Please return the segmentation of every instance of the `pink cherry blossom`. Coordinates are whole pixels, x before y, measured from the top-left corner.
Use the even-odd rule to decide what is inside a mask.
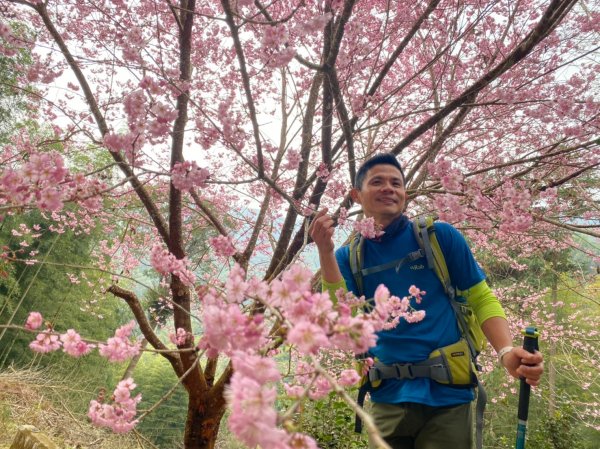
[[[249,354],[242,352],[236,352],[232,359],[234,370],[244,376],[255,380],[261,384],[278,381],[281,377],[277,364],[274,359],[266,358],[261,356]]]
[[[305,391],[305,388],[299,385],[294,385],[292,386],[286,383],[284,383],[284,387],[287,396],[293,399],[301,398]]]
[[[318,177],[324,181],[328,181],[331,175],[330,171],[329,170],[326,165],[326,164],[323,163],[319,165],[319,167],[316,173]]]
[[[66,333],[59,336],[63,346],[63,351],[70,355],[74,357],[80,357],[89,353],[94,347],[94,345],[89,344],[81,339],[81,337],[74,329],[69,329]]]
[[[354,369],[346,369],[341,373],[338,381],[340,385],[348,387],[357,384],[361,377]]]
[[[61,345],[58,335],[54,335],[49,333],[41,333],[37,335],[35,340],[30,343],[29,346],[32,350],[36,352],[43,353],[52,352],[60,349]]]
[[[219,235],[219,236],[209,238],[209,244],[214,250],[217,255],[221,257],[230,257],[232,256],[237,252],[233,244],[232,239],[230,236]]]
[[[277,395],[274,387],[267,387],[262,385],[254,380],[234,372],[227,394],[227,398],[232,410],[229,422],[230,429],[237,437],[250,447],[262,444],[264,440],[270,440],[270,434],[274,431],[282,436],[286,434],[276,428],[276,413],[273,407]]]
[[[333,388],[330,382],[324,377],[321,376],[317,378],[312,387],[309,391],[309,397],[314,400],[319,400],[326,396],[331,392]]]
[[[285,25],[279,25],[275,26],[269,26],[264,28],[264,32],[263,37],[261,42],[263,46],[268,47],[275,47],[284,44],[288,41],[289,35],[286,29]]]
[[[426,291],[420,289],[414,285],[411,285],[408,290],[409,294],[410,295],[416,299],[416,300],[418,304],[422,300],[422,296],[426,294]]]
[[[131,398],[131,392],[136,386],[132,379],[130,378],[119,382],[113,393],[114,402],[110,404],[103,403],[96,400],[91,400],[88,412],[88,416],[93,424],[97,426],[110,428],[114,433],[125,433],[133,429],[138,423],[135,417],[137,410],[137,405],[141,400],[141,394]]]
[[[328,13],[318,16],[316,16],[309,20],[298,25],[298,31],[301,33],[305,33],[309,34],[311,33],[315,33],[322,30],[325,26],[332,18],[332,14],[328,12]]]
[[[34,330],[39,328],[43,323],[43,318],[40,312],[30,312],[26,321],[25,326],[26,329]]]
[[[294,326],[289,332],[287,338],[288,342],[297,346],[299,351],[306,354],[315,354],[320,350],[329,347],[330,343],[322,327],[306,321],[301,321]]]
[[[98,346],[100,354],[105,357],[111,362],[119,362],[124,361],[138,354],[140,350],[140,346],[139,342],[135,341],[132,342],[129,337],[136,323],[132,320],[127,324],[118,328],[115,332],[115,336],[108,339],[106,344],[99,344]]]
[[[182,259],[178,259],[167,250],[162,248],[160,244],[156,244],[152,247],[151,256],[151,264],[160,274],[164,275],[173,274],[179,277],[185,285],[192,286],[196,279],[195,274],[188,269],[189,262],[186,258]]]
[[[230,354],[234,351],[239,350],[245,351],[262,345],[266,340],[266,331],[262,315],[250,316],[245,315],[237,304],[223,305],[217,301],[213,293],[205,297],[204,317],[205,331],[200,343],[200,347]]]
[[[298,168],[302,160],[302,156],[301,155],[298,151],[292,150],[288,150],[287,154],[286,152],[286,158],[287,156],[286,163],[282,167],[288,170],[294,170]]]
[[[174,186],[178,189],[183,191],[187,191],[195,187],[204,187],[210,175],[208,170],[198,166],[195,161],[187,161],[180,163],[176,163],[172,169],[171,180]]]
[[[1,38],[8,41],[11,36],[11,27],[7,24],[3,22],[0,22],[0,38]]]
[[[370,239],[377,238],[384,234],[384,231],[377,229],[376,226],[375,221],[373,217],[367,217],[361,220],[357,220],[354,224],[354,231],[358,232],[364,237]]]
[[[174,344],[178,346],[182,346],[184,345],[189,341],[193,341],[193,336],[182,328],[177,328],[176,333],[170,333],[169,336],[169,340]]]

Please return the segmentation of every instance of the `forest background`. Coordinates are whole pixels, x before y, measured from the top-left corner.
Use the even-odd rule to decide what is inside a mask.
[[[66,414],[36,419],[67,447],[97,445],[98,431],[83,427],[91,399],[113,407],[134,408],[140,421],[130,435],[106,444],[196,448],[292,445],[329,448],[365,448],[365,437],[352,434],[352,387],[343,388],[353,361],[349,349],[362,345],[371,322],[359,317],[343,331],[344,310],[318,296],[318,269],[306,230],[310,214],[327,206],[337,221],[340,244],[362,218],[347,195],[358,164],[381,150],[395,153],[405,168],[410,216],[436,214],[465,233],[509,316],[517,345],[524,325],[538,325],[548,373],[533,398],[528,448],[595,448],[600,438],[598,243],[599,236],[600,5],[593,1],[358,1],[354,0],[294,1],[49,1],[1,0],[0,5],[0,243],[0,425],[7,439],[19,419],[59,408]],[[492,348],[480,356],[490,400],[486,417],[485,448],[509,448],[514,440],[517,383],[496,367]],[[61,351],[41,354],[28,348],[38,333],[43,350],[55,349],[69,328],[84,336],[77,359]],[[275,360],[278,373],[259,381],[243,366],[267,366]],[[118,381],[132,376],[137,386],[122,404]],[[31,311],[41,312],[45,321],[35,333],[24,326]],[[75,419],[82,431],[75,436],[59,429],[56,421]],[[114,428],[116,421],[96,414],[93,422]],[[27,408],[11,396],[15,391],[27,392]],[[134,318],[135,328],[114,333]],[[251,422],[252,413],[259,413],[262,428]],[[260,399],[255,410],[239,404]],[[110,349],[86,352],[102,342]],[[133,416],[117,424],[128,426]]]

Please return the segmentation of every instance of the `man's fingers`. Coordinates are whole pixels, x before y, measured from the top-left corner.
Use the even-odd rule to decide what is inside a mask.
[[[324,208],[320,210],[315,214],[314,218],[318,218],[324,215],[328,212],[328,208],[326,207],[324,207]]]
[[[327,249],[333,245],[334,223],[333,219],[327,215],[328,210],[327,208],[323,208],[316,213],[312,218],[309,228],[309,234],[319,249]]]
[[[326,214],[327,210],[326,208],[317,213],[314,217],[310,225],[309,230],[312,234],[313,231],[318,231],[326,229],[332,228],[334,223],[332,218]]]
[[[326,214],[328,210],[327,208],[323,208],[315,213],[312,217],[309,217],[310,224],[309,229],[312,233],[312,229],[319,224],[322,217]]]

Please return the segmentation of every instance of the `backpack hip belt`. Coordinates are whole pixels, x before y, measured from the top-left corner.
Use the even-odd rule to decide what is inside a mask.
[[[376,382],[387,379],[404,379],[429,378],[439,383],[460,388],[470,388],[477,385],[477,379],[473,368],[468,343],[462,338],[457,342],[437,349],[431,352],[428,359],[419,362],[386,364],[376,360],[374,364],[369,370],[367,375],[370,383],[375,388]]]
[[[451,379],[442,357],[439,356],[434,358],[428,359],[422,362],[412,363],[397,363],[390,365],[386,365],[380,362],[376,361],[373,367],[369,368],[368,377],[370,382],[389,379],[404,379],[429,378],[442,383],[448,383]]]

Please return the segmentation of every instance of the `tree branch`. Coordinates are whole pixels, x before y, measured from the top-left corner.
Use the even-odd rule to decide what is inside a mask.
[[[164,351],[168,351],[168,349],[162,342],[154,332],[151,325],[146,316],[143,310],[140,302],[136,295],[132,292],[113,284],[106,290],[109,292],[125,301],[129,307],[140,327],[141,332],[152,347],[158,350]],[[183,372],[183,367],[181,363],[180,357],[170,352],[161,352],[160,354],[168,360],[176,371],[180,377]]]
[[[542,18],[535,27],[507,57],[493,69],[483,76],[470,87],[435,114],[414,129],[390,151],[397,155],[414,141],[438,122],[447,116],[454,110],[467,102],[472,95],[478,93],[488,85],[522,60],[554,29],[576,2],[576,0],[553,0],[544,13]]]
[[[257,152],[258,174],[261,178],[265,176],[264,169],[264,165],[259,127],[257,119],[255,106],[250,84],[250,79],[247,71],[245,58],[237,27],[234,22],[233,13],[229,0],[220,0],[226,16],[226,21],[231,32],[238,61],[249,114],[253,129],[253,134]]]
[[[556,220],[551,219],[542,214],[534,214],[535,218],[538,220],[543,221],[548,223],[568,230],[577,233],[589,235],[600,239],[600,232],[594,232],[590,230],[586,227],[579,227],[575,225],[560,222]]]
[[[42,19],[49,33],[57,44],[78,81],[84,93],[85,98],[92,113],[102,136],[105,136],[108,132],[108,127],[104,118],[99,108],[94,95],[84,75],[67,46],[62,37],[50,19],[46,7],[45,3],[38,3],[34,7]],[[169,240],[169,231],[166,223],[160,212],[141,182],[140,182],[130,166],[120,153],[110,151],[111,155],[127,178],[131,180],[131,184],[146,209],[163,240],[166,244]]]
[[[306,177],[310,161],[314,116],[318,100],[319,90],[321,86],[323,78],[323,74],[319,72],[315,74],[311,87],[302,126],[301,147],[300,151],[301,161],[297,171],[293,195],[293,201],[297,202],[302,198],[305,191]],[[275,274],[288,246],[293,233],[293,229],[298,215],[295,204],[291,204],[291,206],[288,210],[282,226],[282,231],[279,238],[272,258],[264,277],[266,279],[271,279]]]

